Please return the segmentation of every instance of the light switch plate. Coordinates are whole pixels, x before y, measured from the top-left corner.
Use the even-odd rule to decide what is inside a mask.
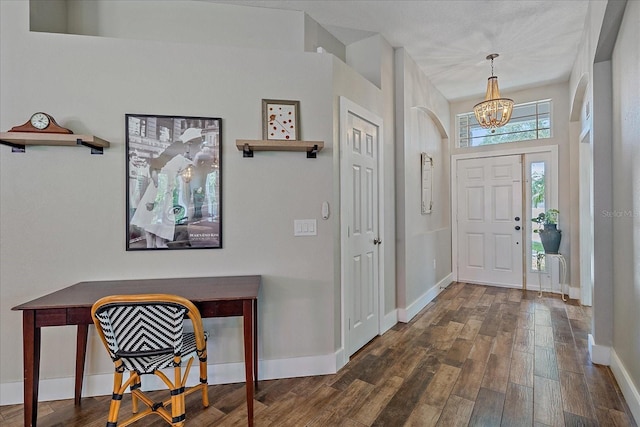
[[[303,220],[294,220],[294,236],[313,236],[317,235],[317,223],[316,219],[305,219]]]

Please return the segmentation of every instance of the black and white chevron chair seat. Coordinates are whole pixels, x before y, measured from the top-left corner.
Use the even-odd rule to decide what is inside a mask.
[[[173,426],[183,426],[185,421],[185,395],[201,390],[203,407],[208,407],[207,361],[206,336],[199,311],[191,301],[176,295],[158,294],[141,294],[137,295],[115,295],[102,298],[92,306],[92,317],[98,333],[115,366],[113,392],[106,427],[117,427],[121,401],[127,388],[131,391],[133,415],[119,424],[124,427],[150,414],[157,414]],[[161,402],[155,402],[141,390],[141,375],[152,374],[160,378],[169,390],[169,398]],[[194,359],[199,365],[200,383],[191,387],[186,387],[187,378]],[[191,321],[193,332],[184,332],[185,317]],[[138,412],[139,400],[148,407],[143,411]],[[129,371],[129,378],[123,382],[124,371]],[[174,369],[171,376],[164,373],[165,369]],[[188,361],[183,373],[182,366],[183,359]]]
[[[196,352],[195,337],[193,333],[183,333],[183,322],[187,309],[182,306],[170,303],[155,304],[141,303],[127,305],[115,304],[103,305],[96,315],[104,331],[110,354],[113,360],[121,359],[125,368],[130,371],[135,370],[142,374],[149,374],[158,369],[162,369],[173,366],[174,355],[179,355],[184,358]]]

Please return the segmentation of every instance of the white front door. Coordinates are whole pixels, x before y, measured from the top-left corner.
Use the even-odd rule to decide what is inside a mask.
[[[523,229],[522,190],[522,161],[519,155],[470,159],[461,159],[457,161],[457,175],[458,281],[508,286],[522,286],[523,276]]]
[[[378,172],[379,126],[348,110],[346,124],[346,145],[341,148],[343,159],[342,195],[343,233],[346,233],[346,243],[342,248],[347,252],[343,262],[345,309],[347,328],[346,352],[347,358],[379,334],[379,294],[378,283],[379,277],[378,250],[380,246],[378,220]]]

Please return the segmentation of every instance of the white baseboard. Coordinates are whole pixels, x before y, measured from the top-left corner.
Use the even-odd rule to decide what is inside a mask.
[[[332,374],[336,372],[336,353],[325,355],[269,360],[263,361],[259,364],[260,380],[264,380],[299,377]],[[239,363],[241,370],[241,378],[239,382],[244,382],[244,363]]]
[[[440,280],[437,285],[441,291],[447,288],[454,281],[453,277],[453,273],[449,273],[448,275],[444,277],[441,281]]]
[[[580,300],[582,296],[580,287],[569,287],[569,298],[572,299],[576,300]]]
[[[335,360],[336,372],[338,371],[348,363],[348,358],[345,357],[344,348],[341,348],[335,352]]]
[[[409,322],[414,317],[430,302],[439,294],[441,290],[447,287],[453,280],[452,272],[427,291],[415,301],[405,308],[398,308],[398,321],[405,323]]]
[[[398,311],[395,309],[385,315],[384,315],[380,322],[380,331],[379,335],[383,334],[394,326],[398,323]],[[335,372],[339,371],[342,368],[348,363],[349,359],[345,354],[344,349],[345,348],[341,348],[336,351],[335,356]]]
[[[399,310],[395,309],[390,312],[391,313],[386,314],[382,320],[381,325],[380,335],[384,334],[384,333],[390,329],[395,325],[398,323],[398,311]]]
[[[591,361],[594,363],[609,366],[611,362],[611,347],[608,346],[598,345],[595,342],[592,334],[588,334],[588,347]]]
[[[331,374],[337,372],[338,367],[337,362],[341,356],[337,354],[259,361],[258,371],[260,380],[309,376]],[[44,379],[39,382],[39,402],[73,398],[75,380],[72,376],[63,378]],[[239,362],[222,364],[208,365],[208,383],[212,385],[245,382],[244,362]],[[113,373],[106,374],[84,375],[82,397],[111,395],[113,384]],[[0,405],[23,404],[23,382],[0,383]],[[166,387],[159,378],[152,376],[146,376],[143,380],[143,390],[150,390],[162,389]],[[199,375],[198,368],[192,368],[186,385],[196,385],[199,381]]]
[[[636,387],[632,379],[621,360],[618,357],[614,349],[611,352],[611,363],[610,368],[612,371],[634,418],[636,423],[640,422],[640,391]]]

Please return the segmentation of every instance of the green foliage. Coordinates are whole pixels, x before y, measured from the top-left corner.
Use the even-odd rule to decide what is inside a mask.
[[[532,252],[537,253],[544,253],[544,249],[541,243],[542,242],[534,242],[536,241],[532,242]]]
[[[539,208],[540,204],[544,203],[545,197],[545,186],[544,175],[538,172],[532,173],[532,182],[531,186],[532,194],[532,200],[533,208]]]
[[[550,209],[545,212],[541,213],[536,217],[531,220],[539,225],[556,224],[558,223],[559,210],[555,209]],[[533,231],[536,233],[539,233],[539,228]]]

